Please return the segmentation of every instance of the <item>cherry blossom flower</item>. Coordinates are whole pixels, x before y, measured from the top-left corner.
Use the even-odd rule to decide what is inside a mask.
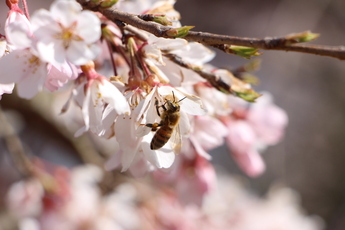
[[[190,158],[184,154],[179,155],[174,163],[170,169],[166,170],[157,170],[153,172],[153,176],[156,181],[162,184],[167,184],[175,188],[176,193],[178,198],[181,203],[185,205],[190,204],[201,206],[204,198],[207,194],[213,191],[216,187],[216,176],[215,171],[211,163],[206,159],[196,152],[194,150],[193,154],[189,153],[188,155],[194,155]]]
[[[25,16],[17,12],[12,12],[9,16],[6,22],[6,37],[15,50],[0,59],[0,68],[3,70],[0,74],[0,83],[9,84],[18,83],[18,95],[25,98],[32,98],[43,86],[47,72],[47,64],[40,61],[32,52],[31,47],[32,41],[30,36],[31,34],[31,28],[30,23]]]
[[[265,198],[260,198],[248,192],[244,185],[230,176],[221,173],[217,180],[216,188],[209,191],[205,196],[204,202],[199,206],[189,203],[181,203],[177,193],[169,187],[158,184],[153,181],[149,183],[133,181],[124,182],[108,193],[102,194],[98,184],[102,179],[102,171],[97,167],[90,164],[69,169],[50,167],[51,174],[44,173],[45,180],[32,179],[25,181],[20,181],[12,185],[8,192],[6,203],[13,217],[17,218],[19,227],[24,230],[31,229],[39,230],[53,229],[93,229],[97,230],[112,229],[123,229],[128,230],[144,228],[149,229],[179,229],[183,230],[202,229],[267,230],[279,229],[286,230],[323,230],[323,224],[320,218],[306,215],[302,212],[297,194],[290,189],[276,186],[270,190]],[[190,178],[181,183],[188,188],[199,188],[206,181]],[[207,170],[202,169],[198,174],[208,174]]]
[[[41,201],[42,197],[43,199],[44,192],[43,188],[39,180],[35,179],[31,179],[26,181],[20,181],[12,185],[8,192],[7,199],[6,198],[7,205],[10,211],[16,216],[20,218],[29,217],[33,217],[37,215],[41,212],[43,207]]]
[[[248,105],[242,101],[237,100],[233,100],[233,113],[232,117],[221,117],[221,119],[228,128],[228,135],[226,138],[227,143],[231,151],[232,156],[244,172],[250,176],[259,176],[265,169],[265,165],[263,160],[261,157],[259,152],[269,145],[276,144],[282,137],[284,128],[287,124],[287,116],[284,111],[273,104],[269,94],[265,94],[253,105],[248,107]]]
[[[181,57],[183,61],[197,66],[201,66],[215,57],[215,53],[206,47],[198,43],[189,43],[183,39],[174,39],[174,40],[162,38],[158,38],[153,35],[149,35],[148,41],[148,45],[145,45],[143,49],[144,53],[147,58],[146,63],[150,66],[151,70],[163,80],[173,86],[190,85],[206,81],[193,71],[185,68],[183,68],[178,65],[162,55],[162,53],[167,52]]]
[[[232,103],[229,103],[229,96],[215,89],[204,83],[199,83],[195,86],[195,90],[202,100],[203,103],[209,115],[214,116],[225,116],[231,113],[232,109],[231,110]],[[217,103],[213,102],[217,101]]]
[[[59,68],[60,69],[59,74],[51,75],[55,72],[50,70],[57,69],[38,58],[37,53],[33,46],[32,28],[30,23],[25,16],[17,12],[12,12],[6,22],[6,37],[14,50],[0,59],[0,68],[5,71],[0,72],[0,83],[9,84],[17,83],[18,93],[20,97],[29,99],[35,96],[43,87],[45,85],[52,90],[58,88],[50,86],[52,82],[57,81],[57,76],[60,83],[60,87],[69,80],[76,76],[76,71],[66,62],[62,64]],[[49,80],[47,83],[47,76]]]
[[[190,140],[197,153],[204,157],[206,159],[210,160],[211,156],[206,152],[215,148],[220,146],[224,144],[224,139],[227,135],[228,131],[227,127],[220,121],[214,117],[206,116],[195,116],[194,120],[193,129],[192,134],[191,132]],[[185,150],[186,153],[192,150]]]
[[[177,129],[179,129],[182,137],[188,135],[190,127],[189,119],[187,114],[194,115],[201,115],[205,114],[205,110],[203,108],[199,98],[179,91],[169,86],[157,86],[152,89],[150,93],[146,95],[145,99],[141,100],[137,107],[132,111],[130,116],[126,115],[119,116],[115,124],[115,133],[121,133],[121,135],[117,135],[116,138],[120,147],[120,151],[116,154],[121,154],[122,171],[125,171],[130,168],[135,158],[137,163],[141,161],[136,157],[143,158],[150,163],[142,165],[150,167],[152,165],[156,168],[169,168],[175,160],[175,155],[171,138],[162,148],[153,151],[150,146],[154,133],[150,132],[149,128],[144,126],[147,124],[159,123],[161,118],[158,116],[155,103],[155,100],[159,100],[161,106],[166,100],[173,100],[173,94],[176,102],[183,98],[183,100],[179,102],[180,108],[180,115],[181,117]]]
[[[31,24],[27,18],[26,17],[22,12],[14,11],[11,10],[6,20],[5,24],[5,28],[6,38],[8,42],[8,43],[13,45],[15,49],[25,49],[31,47],[32,41],[32,31]]]
[[[268,145],[274,145],[278,143],[283,137],[285,127],[286,127],[288,122],[288,118],[286,112],[277,106],[272,103],[273,100],[271,95],[267,92],[265,92],[263,97],[259,98],[258,103],[253,104],[250,109],[247,116],[248,120],[255,129],[256,134],[258,135],[261,141]]]
[[[72,100],[78,112],[70,109],[69,124],[73,123],[75,137],[87,132],[94,134],[91,140],[99,146],[109,144],[106,154],[99,148],[104,155],[113,154],[104,166],[106,170],[120,169],[122,173],[127,170],[135,177],[142,177],[151,171],[153,176],[149,185],[132,181],[118,185],[111,191],[103,191],[101,168],[89,165],[70,169],[50,167],[46,170],[38,170],[33,166],[30,171],[31,179],[15,183],[8,192],[6,203],[10,213],[17,219],[20,230],[96,229],[181,229],[254,229],[256,225],[265,230],[278,228],[296,229],[299,223],[306,230],[318,230],[318,224],[295,211],[299,207],[285,194],[275,193],[267,200],[252,197],[235,183],[218,180],[208,151],[226,143],[232,156],[242,170],[249,176],[258,176],[266,169],[260,153],[266,147],[277,143],[281,139],[288,120],[285,112],[273,104],[272,99],[264,95],[253,105],[219,91],[199,74],[193,67],[215,75],[231,86],[231,92],[237,95],[245,94],[252,88],[249,84],[234,77],[230,71],[216,68],[207,64],[216,54],[202,44],[190,42],[182,38],[172,39],[160,38],[127,24],[123,27],[98,14],[85,10],[74,0],[58,0],[53,2],[49,10],[40,9],[33,14],[30,22],[15,3],[6,2],[11,5],[5,26],[6,36],[0,38],[0,100],[3,93],[11,93],[15,83],[20,97],[31,98],[44,88],[52,92],[58,90],[72,80],[70,98],[61,110],[65,111]],[[128,1],[120,0],[114,7],[124,11],[139,14],[165,15],[172,28],[180,26],[179,14],[173,7],[175,0],[138,0]],[[162,146],[157,149],[151,148],[158,129],[168,132]],[[166,127],[170,116],[169,106],[176,107],[177,119]],[[179,64],[171,59],[172,55],[187,65]],[[289,225],[288,221],[298,223]],[[276,214],[276,209],[283,214]]]
[[[75,135],[79,136],[83,133],[89,130],[99,136],[105,135],[109,137],[113,135],[112,126],[117,116],[130,113],[130,108],[126,99],[117,87],[106,78],[98,74],[92,67],[84,67],[84,72],[88,76],[80,79],[80,83],[74,91],[74,98],[80,107],[81,107],[85,126],[78,130]]]
[[[230,153],[235,161],[244,172],[248,175],[254,177],[259,175],[265,171],[265,165],[261,157],[259,152],[258,152],[256,144],[258,139],[255,134],[254,131],[250,125],[244,121],[240,120],[234,121],[229,121],[225,123],[229,129],[228,134],[226,141],[230,149]]]
[[[77,65],[81,65],[85,64],[91,60],[94,60],[100,52],[100,48],[94,43],[99,40],[101,34],[100,27],[100,21],[96,15],[88,11],[82,11],[82,7],[75,1],[64,0],[54,1],[49,10],[41,9],[35,12],[32,16],[31,20],[33,31],[33,33],[37,39],[36,46],[39,58],[44,61],[52,64],[56,66],[60,66],[67,61]]]

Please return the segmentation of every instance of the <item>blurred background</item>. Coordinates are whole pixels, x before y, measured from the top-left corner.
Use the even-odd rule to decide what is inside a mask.
[[[284,139],[281,143],[266,150],[263,155],[267,164],[267,171],[261,177],[249,180],[253,189],[262,195],[272,183],[282,183],[298,191],[301,197],[303,207],[311,214],[317,214],[324,218],[328,224],[328,229],[343,229],[345,225],[345,186],[343,179],[345,172],[345,111],[344,107],[345,99],[345,65],[343,61],[326,57],[288,52],[274,51],[266,51],[259,57],[262,61],[262,68],[254,74],[261,80],[256,90],[268,91],[274,96],[276,104],[288,112],[289,122]],[[259,1],[241,0],[217,0],[213,1],[201,0],[177,1],[176,8],[181,12],[183,24],[196,26],[195,30],[237,36],[262,38],[270,36],[282,36],[291,33],[309,30],[322,35],[314,43],[328,45],[344,45],[345,39],[345,17],[342,13],[345,9],[345,2],[341,0],[321,0],[317,1],[307,0],[294,1],[288,0],[263,0]],[[237,67],[247,62],[247,60],[232,56],[217,51],[217,57],[212,61],[216,65],[222,67]],[[240,173],[227,154],[227,150],[222,148],[214,151],[214,163],[221,164],[231,173]]]
[[[247,178],[252,190],[263,196],[270,186],[277,183],[283,184],[296,190],[300,195],[302,205],[308,213],[321,216],[326,222],[329,230],[343,229],[345,225],[345,184],[343,180],[345,173],[345,75],[345,62],[337,59],[283,51],[263,51],[263,55],[256,57],[262,60],[261,69],[254,74],[260,79],[260,84],[254,88],[258,91],[269,91],[274,97],[276,104],[286,110],[289,117],[289,121],[284,140],[276,146],[270,147],[263,153],[268,170],[260,177],[253,179]],[[345,0],[264,0],[259,1],[243,0],[181,0],[176,2],[176,8],[182,15],[182,24],[196,26],[193,30],[237,36],[262,38],[270,36],[282,36],[291,33],[309,30],[322,35],[313,43],[328,45],[345,45]],[[23,143],[28,146],[32,153],[56,163],[70,166],[80,163],[80,156],[74,155],[74,147],[59,129],[50,123],[48,118],[36,113],[27,101],[14,99],[5,95],[0,103],[3,108],[19,111],[12,116],[22,116],[23,124],[18,124]],[[11,161],[6,154],[3,139],[0,143],[0,198],[4,195],[6,186],[20,176],[13,169]],[[233,162],[225,147],[212,151],[214,164],[219,165],[230,173],[245,177]],[[220,67],[235,68],[245,64],[248,60],[235,56],[228,55],[216,50],[217,56],[211,63]],[[51,1],[30,0],[29,7],[31,12],[40,7],[48,8]],[[0,23],[5,21],[7,9],[3,2],[0,8]],[[0,24],[2,34],[4,24]]]

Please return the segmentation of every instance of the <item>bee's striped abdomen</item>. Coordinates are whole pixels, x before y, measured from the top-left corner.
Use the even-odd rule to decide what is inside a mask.
[[[171,136],[173,131],[173,127],[172,129],[171,127],[167,125],[165,126],[159,127],[161,128],[157,130],[151,142],[150,148],[153,150],[155,150],[159,149],[165,145],[167,143]]]

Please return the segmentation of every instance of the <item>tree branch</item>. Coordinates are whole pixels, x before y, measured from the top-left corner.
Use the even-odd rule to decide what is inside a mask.
[[[201,32],[189,31],[189,33],[183,38],[189,41],[199,42],[200,43],[209,46],[217,47],[224,51],[221,47],[221,45],[231,45],[244,46],[267,50],[277,50],[299,52],[331,57],[336,58],[341,60],[345,60],[345,46],[330,46],[318,45],[296,44],[286,44],[287,37],[269,37],[261,39],[255,38],[240,37],[216,34]],[[151,33],[158,37],[173,38],[167,35],[167,33],[172,27],[161,25],[153,22],[141,20],[137,15],[124,12],[118,10],[114,7],[108,8],[103,8],[91,1],[83,0],[77,0],[84,8],[90,10],[102,13],[106,17],[114,22],[120,21]]]
[[[165,56],[175,63],[182,67],[189,69],[195,72],[210,83],[213,87],[222,92],[228,94],[232,94],[234,93],[232,89],[231,90],[231,86],[226,83],[218,76],[212,73],[207,72],[203,70],[198,66],[188,63],[182,60],[182,58],[174,54],[168,53],[164,53],[164,57]]]

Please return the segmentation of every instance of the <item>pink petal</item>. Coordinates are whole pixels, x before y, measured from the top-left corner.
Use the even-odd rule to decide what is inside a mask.
[[[260,154],[256,151],[250,151],[246,152],[238,153],[234,152],[230,152],[233,158],[241,169],[249,176],[252,177],[256,177],[260,175],[264,172],[266,167],[264,162]]]
[[[224,143],[224,137],[227,135],[228,131],[226,126],[216,118],[205,116],[196,116],[194,120],[194,129],[193,134],[192,134],[195,139],[205,150],[209,150],[218,147]]]
[[[288,122],[288,118],[286,112],[280,108],[272,104],[263,108],[251,110],[248,115],[248,119],[251,123],[255,129],[259,138],[266,144],[273,145],[277,143],[282,137],[286,126]]]
[[[255,145],[257,141],[257,137],[253,129],[246,121],[241,120],[237,120],[235,121],[231,121],[226,124],[228,128],[228,135],[226,138],[227,143],[230,149],[236,152],[245,152],[250,151],[250,150],[255,148]]]
[[[49,70],[48,76],[45,85],[45,87],[51,91],[54,91],[58,89],[68,82],[68,80],[74,80],[77,76],[77,69],[73,66],[67,63],[64,64],[64,65],[57,67],[50,65]]]

